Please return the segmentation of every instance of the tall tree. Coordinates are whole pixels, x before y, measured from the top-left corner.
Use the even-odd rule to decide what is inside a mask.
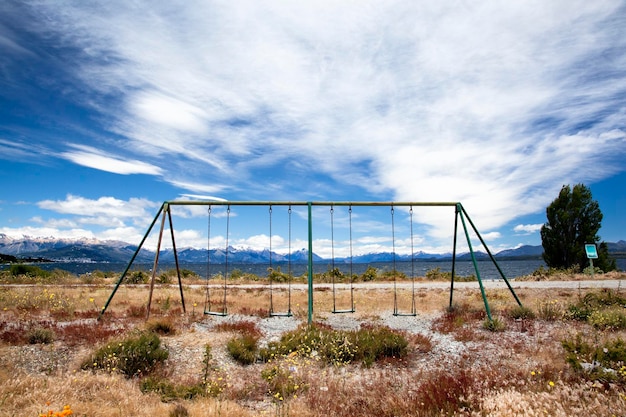
[[[585,250],[585,244],[598,243],[600,239],[598,234],[603,216],[597,201],[593,200],[591,190],[583,184],[577,184],[572,189],[569,185],[563,186],[558,197],[546,208],[547,222],[542,226],[541,233],[542,243],[544,251],[543,258],[549,267],[560,268],[568,268],[577,266],[582,269],[589,263]],[[598,247],[598,259],[594,261],[594,265],[605,271],[616,270],[615,260],[609,257],[607,244],[603,242]]]

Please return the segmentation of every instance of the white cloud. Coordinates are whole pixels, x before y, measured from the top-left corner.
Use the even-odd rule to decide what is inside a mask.
[[[130,159],[126,160],[106,154],[105,152],[97,150],[93,148],[81,145],[69,145],[77,149],[61,153],[60,156],[77,164],[88,167],[100,170],[124,175],[133,174],[161,175],[162,171],[159,167],[137,160]]]
[[[524,234],[532,234],[537,232],[541,230],[543,224],[520,224],[515,226],[513,230],[517,233]]]
[[[63,214],[91,217],[96,216],[107,216],[113,219],[122,218],[129,219],[138,218],[140,219],[153,218],[153,212],[160,205],[145,199],[137,198],[132,198],[126,201],[111,197],[101,197],[96,200],[89,199],[79,196],[67,195],[65,200],[44,200],[37,203],[40,208]]]
[[[406,201],[461,201],[480,230],[493,230],[520,216],[543,210],[564,182],[596,181],[621,169],[626,147],[621,101],[614,98],[624,91],[624,78],[603,76],[603,71],[621,70],[626,64],[623,54],[596,63],[597,54],[625,47],[622,2],[609,0],[502,3],[490,1],[463,5],[421,1],[305,2],[186,2],[183,6],[115,1],[98,4],[43,2],[37,9],[66,41],[104,59],[82,60],[75,75],[94,91],[120,97],[121,106],[111,109],[109,130],[123,138],[117,146],[134,153],[131,161],[89,148],[77,148],[62,155],[75,163],[122,174],[139,173],[159,175],[176,186],[197,194],[244,193],[254,199],[280,193],[295,200],[316,191],[326,200],[349,184],[375,195]],[[431,225],[431,238],[450,239],[455,211],[444,209],[416,211],[416,219]]]

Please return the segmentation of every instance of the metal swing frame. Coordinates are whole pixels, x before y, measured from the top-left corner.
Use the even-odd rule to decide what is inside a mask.
[[[398,206],[416,207],[420,206],[433,207],[455,207],[455,213],[450,292],[450,307],[453,307],[453,298],[459,218],[460,218],[473,264],[488,318],[493,320],[470,237],[468,224],[478,238],[518,305],[523,305],[474,224],[460,202],[311,202],[290,202],[226,201],[213,201],[209,202],[195,201],[164,201],[137,248],[101,310],[97,320],[100,320],[107,310],[114,296],[126,277],[137,256],[160,216],[162,216],[161,225],[153,266],[146,316],[149,317],[152,297],[157,270],[162,239],[166,217],[169,223],[183,311],[186,312],[182,284],[171,215],[171,206],[196,206],[200,205],[211,206],[224,205],[229,206],[261,206],[266,205],[307,206],[308,215],[308,324],[313,323],[313,239],[312,210],[313,206]],[[228,262],[225,266],[225,277],[228,272]],[[221,314],[226,313],[224,300],[224,307]]]

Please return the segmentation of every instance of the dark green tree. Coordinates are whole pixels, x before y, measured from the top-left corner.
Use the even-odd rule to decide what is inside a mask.
[[[584,268],[589,264],[585,250],[585,244],[599,243],[600,239],[598,234],[603,216],[597,201],[593,200],[591,190],[583,184],[577,184],[572,189],[569,185],[563,186],[558,197],[546,208],[547,222],[542,226],[541,234],[543,249],[543,259],[549,267],[560,268],[569,268],[573,267]],[[615,260],[609,257],[607,244],[603,242],[597,245],[598,253],[598,259],[594,259],[594,266],[599,268],[605,272],[616,269]]]

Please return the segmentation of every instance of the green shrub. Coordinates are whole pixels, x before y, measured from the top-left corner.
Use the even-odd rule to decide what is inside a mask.
[[[268,391],[274,401],[278,403],[282,402],[302,391],[306,390],[308,387],[304,380],[294,370],[293,364],[285,363],[277,363],[268,366],[261,371],[261,376],[268,384]]]
[[[248,365],[254,363],[257,358],[257,352],[258,350],[257,345],[258,339],[250,334],[246,334],[241,336],[235,337],[229,340],[227,344],[227,351],[232,358],[237,362],[243,365]]]
[[[505,324],[502,320],[497,317],[491,319],[487,318],[483,321],[483,328],[492,332],[501,332],[505,330],[506,329],[506,325]]]
[[[55,333],[50,329],[39,327],[31,329],[27,332],[26,337],[29,344],[48,344],[52,343],[55,339]]]
[[[407,275],[404,273],[395,269],[387,271],[385,271],[379,276],[383,280],[392,280],[396,279],[403,280],[407,279]]]
[[[587,306],[579,304],[573,304],[569,305],[565,312],[565,318],[572,320],[583,321],[587,321],[589,317],[592,313],[593,309]]]
[[[144,284],[148,283],[150,278],[149,274],[143,271],[132,271],[125,277],[126,281],[126,283],[131,284]]]
[[[278,266],[274,268],[268,268],[268,279],[269,279],[274,282],[288,282],[293,278],[287,273],[282,272],[280,266]]]
[[[14,264],[10,267],[9,271],[12,276],[16,276],[25,275],[31,277],[39,277],[46,278],[51,276],[51,272],[44,270],[37,266],[32,265],[20,264]]]
[[[570,364],[574,370],[590,380],[597,380],[605,382],[613,382],[626,383],[626,346],[626,342],[620,338],[618,338],[600,343],[592,344],[583,339],[583,335],[578,334],[572,339],[566,339],[562,341],[562,346],[566,353],[566,362]]]
[[[596,310],[591,313],[587,319],[589,323],[594,327],[601,330],[618,330],[626,328],[626,315],[622,311],[616,310],[603,310],[605,311]]]
[[[437,267],[426,271],[425,276],[428,280],[439,281],[443,280],[448,281],[451,279],[451,272],[449,272],[441,271],[441,267]]]
[[[529,307],[518,305],[509,310],[507,313],[509,317],[515,320],[527,320],[535,318],[535,313]]]
[[[302,327],[294,331],[284,334],[278,342],[270,342],[267,348],[261,349],[260,354],[261,359],[266,361],[275,357],[284,356],[294,353],[304,356],[310,356],[314,351],[327,363],[338,365],[346,364],[356,361],[361,361],[364,365],[369,366],[374,362],[383,358],[395,358],[405,356],[408,350],[408,342],[403,335],[386,327],[373,327],[363,328],[356,331],[339,331],[326,328],[317,325]]]
[[[176,276],[176,272],[174,270],[174,275],[171,275],[167,272],[161,274],[157,277],[155,281],[159,284],[170,284],[174,281],[173,280],[172,276]]]
[[[125,339],[111,342],[100,348],[80,365],[82,369],[103,370],[110,372],[119,372],[130,378],[149,374],[168,358],[168,351],[162,348],[160,339],[157,334],[149,332],[141,332]]]
[[[140,389],[142,393],[147,393],[152,392],[158,394],[163,402],[169,402],[180,399],[184,399],[189,400],[206,395],[206,391],[203,384],[199,383],[187,385],[188,384],[176,384],[163,378],[150,376],[141,380]]]
[[[371,266],[368,266],[367,270],[358,278],[363,282],[367,282],[376,280],[378,275],[378,272],[376,268]]]

